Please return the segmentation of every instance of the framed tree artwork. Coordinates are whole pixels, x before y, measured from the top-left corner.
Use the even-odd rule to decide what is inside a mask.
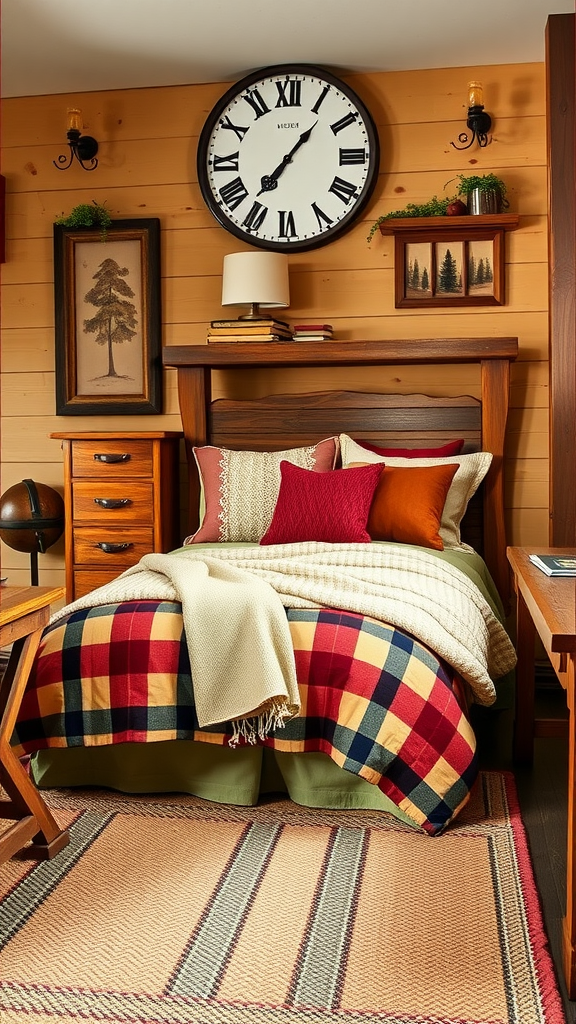
[[[161,321],[160,292],[160,221],[156,219],[114,220],[109,228],[74,228],[54,224],[56,379],[56,411],[58,415],[150,414],[162,412]]]
[[[514,229],[518,223],[518,216],[514,214],[413,218],[390,218],[381,222],[379,226],[382,234],[394,236],[395,307],[420,308],[440,306],[502,305],[505,300],[505,256],[504,245],[505,231]]]

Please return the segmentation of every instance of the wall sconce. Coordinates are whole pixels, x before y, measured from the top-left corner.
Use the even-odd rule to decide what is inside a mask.
[[[94,170],[98,165],[96,154],[98,150],[98,143],[93,137],[81,134],[83,123],[81,111],[75,107],[67,110],[68,118],[67,138],[70,151],[69,157],[63,154],[58,157],[58,161],[52,161],[58,169],[66,170],[71,166],[75,157],[86,171]]]
[[[287,254],[270,252],[247,252],[233,253],[225,256],[223,262],[222,305],[245,305],[250,307],[250,312],[238,318],[240,320],[255,320],[263,318],[259,308],[284,308],[290,305],[288,263]]]
[[[490,115],[484,111],[483,100],[483,85],[477,81],[468,83],[469,100],[467,126],[471,136],[468,142],[468,132],[461,132],[457,139],[461,145],[451,142],[454,148],[461,150],[470,148],[475,140],[482,149],[492,141],[488,136],[492,121]]]

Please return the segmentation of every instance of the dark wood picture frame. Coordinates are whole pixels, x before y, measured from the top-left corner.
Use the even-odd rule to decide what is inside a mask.
[[[414,232],[407,237],[395,236],[395,308],[416,308],[440,306],[462,306],[501,305],[504,300],[504,230],[493,230],[480,233],[469,239],[456,231],[448,237],[445,231],[420,233]],[[418,244],[430,247],[430,265],[426,268],[429,287],[419,295],[416,288],[412,288],[409,275],[410,253]],[[473,247],[478,243],[487,243],[489,250],[488,264],[490,281],[484,285],[484,292],[475,294],[469,270],[473,257]],[[448,257],[449,253],[459,283],[453,291],[443,291],[440,286],[443,260]]]
[[[113,221],[103,237],[102,228],[72,228],[54,224],[55,326],[56,358],[56,415],[156,414],[162,412],[160,221],[156,218]]]
[[[379,224],[382,235],[394,235],[395,308],[416,308],[500,305],[505,303],[505,232],[518,227],[518,214],[498,214],[494,215],[469,215],[453,217],[403,218],[387,218]],[[456,261],[460,277],[454,292],[439,290],[438,257],[451,243],[458,255]],[[416,253],[416,246],[424,246],[427,262],[425,288],[419,293],[410,280],[411,253]],[[489,252],[490,281],[472,281],[470,270],[475,246],[479,253]]]

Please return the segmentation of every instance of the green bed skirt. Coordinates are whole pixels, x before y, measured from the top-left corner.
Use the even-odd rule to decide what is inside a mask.
[[[172,792],[187,793],[215,802],[249,806],[256,804],[262,794],[285,793],[295,802],[304,806],[337,809],[370,809],[388,812],[413,827],[414,823],[375,786],[341,768],[323,753],[309,752],[293,754],[274,751],[260,747],[227,748],[193,741],[179,740],[150,743],[130,743],[96,747],[76,747],[46,750],[36,753],[31,760],[33,776],[39,788],[106,787],[129,793],[145,793]]]

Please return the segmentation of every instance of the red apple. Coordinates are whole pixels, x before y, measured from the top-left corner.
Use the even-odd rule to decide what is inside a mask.
[[[467,206],[460,200],[456,199],[449,204],[446,209],[446,215],[451,216],[461,216],[467,214]]]

